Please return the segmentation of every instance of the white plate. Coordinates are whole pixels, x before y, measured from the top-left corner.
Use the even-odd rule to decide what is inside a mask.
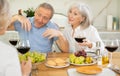
[[[44,64],[48,67],[57,68],[61,68],[68,67],[70,65],[69,61],[68,64],[67,62],[65,66],[53,66],[49,65],[46,63]]]
[[[87,56],[96,57],[97,56],[95,52],[87,52]]]
[[[93,63],[87,64],[83,63],[85,64],[81,64],[69,63],[73,65],[82,66],[93,65],[97,63],[97,60],[93,60]]]

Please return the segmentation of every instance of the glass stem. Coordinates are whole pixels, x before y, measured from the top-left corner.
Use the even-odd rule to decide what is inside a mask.
[[[110,53],[110,63],[112,66],[112,53]]]

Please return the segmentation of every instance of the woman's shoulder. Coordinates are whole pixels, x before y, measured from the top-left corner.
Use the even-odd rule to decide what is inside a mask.
[[[1,49],[5,51],[2,52],[5,52],[7,54],[8,52],[8,54],[12,53],[16,53],[16,49],[14,48],[10,45],[3,42],[0,42]]]
[[[97,29],[92,25],[91,25],[86,29],[93,31],[97,31]]]

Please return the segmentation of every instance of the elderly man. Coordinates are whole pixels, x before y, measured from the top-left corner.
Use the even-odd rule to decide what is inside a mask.
[[[51,51],[52,49],[53,42],[56,41],[56,42],[58,46],[62,52],[68,52],[69,48],[68,42],[61,32],[58,30],[58,26],[54,23],[49,20],[52,18],[52,17],[54,13],[54,9],[53,8],[50,4],[46,3],[42,3],[44,4],[40,4],[36,9],[34,15],[34,17],[31,17],[27,18],[23,16],[19,15],[14,15],[11,21],[11,26],[10,24],[9,29],[15,30],[19,32],[20,36],[23,38],[22,36],[27,36],[24,38],[26,38],[30,41],[31,49],[29,50],[33,51],[34,50],[47,53]],[[27,33],[25,33],[25,30],[27,30]]]

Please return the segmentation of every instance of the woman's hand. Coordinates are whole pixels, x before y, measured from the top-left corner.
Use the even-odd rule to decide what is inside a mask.
[[[85,41],[84,39],[82,43],[79,43],[80,46],[87,46],[88,48],[92,48],[92,43],[88,40],[85,39]]]
[[[28,56],[28,61],[22,61],[21,65],[22,75],[25,76],[29,76],[32,68],[32,65],[31,60]]]

